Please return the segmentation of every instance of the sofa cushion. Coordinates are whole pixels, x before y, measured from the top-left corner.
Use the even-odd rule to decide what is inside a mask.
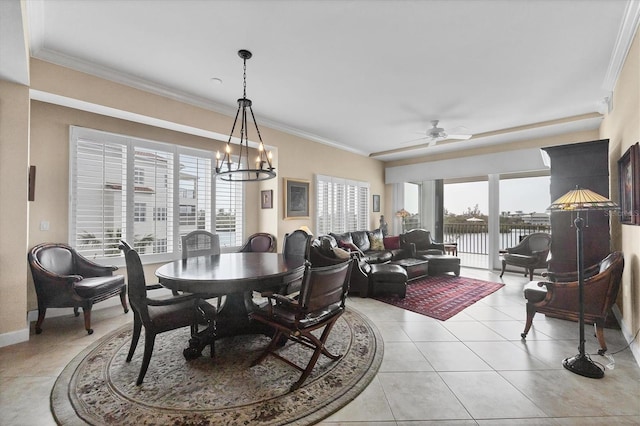
[[[333,233],[330,233],[330,236],[332,236],[340,247],[344,244],[353,244],[354,242],[353,240],[350,232],[346,232],[346,233],[337,234]]]
[[[384,242],[383,239],[384,237],[381,231],[381,230],[378,229],[367,233],[369,234],[368,235],[370,244],[370,250],[385,250]]]
[[[372,249],[369,240],[368,231],[354,231],[350,233],[353,243],[361,250],[359,251],[365,252]]]
[[[384,237],[383,240],[384,248],[388,250],[393,250],[400,249],[400,237],[398,236],[390,236],[388,237]]]
[[[370,250],[365,253],[361,255],[361,259],[368,263],[373,264],[377,264],[384,263],[388,262],[392,260],[392,253],[386,250],[376,251]]]

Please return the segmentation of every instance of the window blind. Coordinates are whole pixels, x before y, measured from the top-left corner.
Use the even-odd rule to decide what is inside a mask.
[[[180,249],[180,237],[195,229],[218,230],[226,234],[220,238],[228,246],[240,246],[243,241],[243,184],[215,180],[212,172],[213,152],[189,148],[72,126],[70,133],[70,192],[69,243],[86,257],[95,259],[120,257],[119,240],[124,239],[131,243],[141,256],[155,257],[149,261],[175,258]]]
[[[319,235],[326,234],[330,232],[339,233],[350,231],[369,229],[369,184],[365,182],[353,181],[329,176],[317,175],[316,180],[317,197],[316,202],[316,230]]]

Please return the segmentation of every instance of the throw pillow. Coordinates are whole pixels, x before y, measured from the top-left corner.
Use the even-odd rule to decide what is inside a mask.
[[[338,247],[337,247],[333,249],[333,253],[336,258],[341,259],[345,259],[345,260],[350,258],[350,253],[345,250]]]
[[[385,247],[382,234],[377,232],[372,232],[368,234],[371,248],[369,249],[377,251],[385,250]]]
[[[390,237],[384,237],[383,241],[385,249],[392,250],[396,249],[400,249],[400,240],[399,236],[392,236]]]

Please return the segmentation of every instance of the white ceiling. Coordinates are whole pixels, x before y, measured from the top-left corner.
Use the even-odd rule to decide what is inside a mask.
[[[476,134],[470,141],[443,143],[429,150],[439,152],[597,127],[601,119],[598,113],[547,126],[536,124],[603,111],[603,100],[609,96],[638,22],[638,1],[607,0],[311,1],[262,1],[37,0],[26,3],[32,56],[228,113],[235,113],[236,101],[242,94],[242,62],[236,51],[247,48],[255,55],[247,63],[247,96],[253,100],[257,122],[386,160],[428,153],[426,149],[383,155],[379,153],[424,143],[410,141],[423,136],[434,118],[449,132]],[[218,86],[210,80],[215,77],[223,81]],[[502,130],[523,126],[516,132]]]

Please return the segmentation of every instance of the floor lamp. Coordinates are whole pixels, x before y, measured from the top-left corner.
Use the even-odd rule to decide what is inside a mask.
[[[584,321],[584,270],[583,233],[584,219],[580,216],[580,212],[586,212],[598,210],[614,210],[618,209],[617,204],[606,198],[592,191],[575,186],[577,187],[570,191],[552,203],[548,209],[552,212],[562,211],[577,212],[574,222],[576,230],[578,283],[579,287],[579,353],[572,357],[563,360],[563,366],[571,372],[590,378],[600,378],[604,377],[604,370],[594,363],[585,352]]]

